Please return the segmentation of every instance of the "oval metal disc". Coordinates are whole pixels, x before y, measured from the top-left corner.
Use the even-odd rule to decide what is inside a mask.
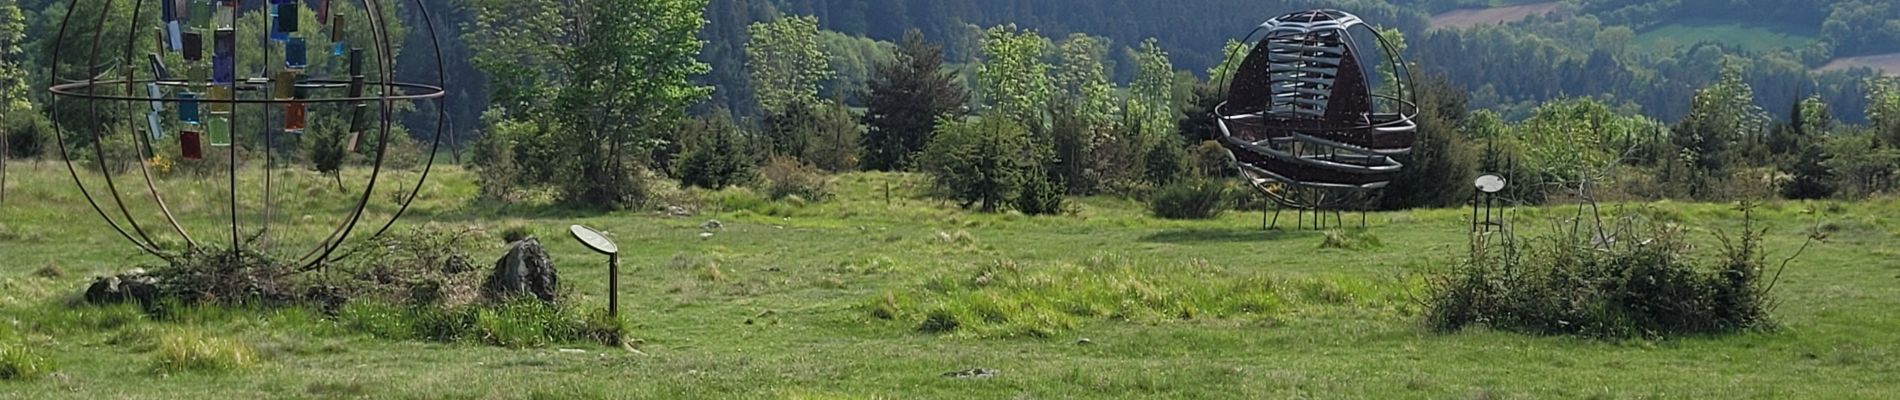
[[[593,250],[605,254],[612,255],[618,253],[617,245],[600,233],[589,228],[579,225],[571,225],[570,230],[574,237],[578,239],[583,244]]]

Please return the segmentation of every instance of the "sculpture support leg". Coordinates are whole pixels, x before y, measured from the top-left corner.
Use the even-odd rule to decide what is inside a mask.
[[[608,312],[610,317],[618,322],[618,291],[619,271],[618,253],[610,255],[609,274],[609,301]]]

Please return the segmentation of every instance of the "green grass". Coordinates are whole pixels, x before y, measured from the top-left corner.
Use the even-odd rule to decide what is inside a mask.
[[[913,175],[853,174],[837,177],[832,200],[799,205],[760,200],[755,193],[666,193],[672,203],[700,212],[676,219],[645,210],[591,215],[534,204],[506,206],[472,203],[471,175],[458,170],[439,171],[402,225],[476,226],[496,235],[518,225],[543,235],[577,306],[586,311],[606,306],[606,260],[563,235],[571,223],[606,231],[622,248],[621,309],[637,353],[597,343],[547,343],[535,330],[504,326],[507,315],[490,316],[497,341],[399,339],[413,329],[374,316],[402,310],[357,309],[358,317],[331,319],[307,310],[188,309],[150,318],[134,309],[69,306],[89,278],[152,262],[103,225],[58,165],[15,164],[7,203],[0,209],[0,324],[50,367],[39,379],[0,382],[0,398],[839,398],[1881,398],[1900,391],[1900,278],[1900,203],[1890,198],[1853,203],[1771,203],[1758,210],[1773,228],[1768,247],[1785,252],[1799,245],[1803,228],[1819,217],[1832,238],[1793,264],[1777,290],[1779,331],[1658,341],[1612,342],[1471,330],[1446,334],[1431,332],[1418,314],[1419,276],[1451,265],[1466,247],[1467,209],[1372,213],[1370,234],[1380,245],[1329,249],[1325,232],[1261,231],[1257,212],[1234,212],[1206,221],[1159,221],[1139,202],[1106,198],[1078,199],[1074,216],[976,215],[924,196],[925,180]],[[159,373],[153,368],[174,332],[195,332],[254,350],[253,362],[230,373]],[[1711,229],[1736,229],[1740,214],[1726,204],[1633,204],[1690,227],[1701,255],[1713,255]],[[174,205],[188,226],[214,232],[224,217],[215,182],[180,180]],[[301,189],[291,219],[325,221],[341,195],[311,178],[285,178]],[[1527,236],[1575,208],[1521,210]],[[308,243],[328,229],[279,227],[279,243]],[[942,374],[976,368],[997,369],[994,379],[956,379]],[[502,253],[499,238],[475,263],[483,268]],[[957,322],[957,329],[923,329],[933,315]],[[723,221],[724,228],[702,238],[707,219]],[[64,274],[34,274],[51,265]]]
[[[1784,26],[1760,23],[1690,19],[1651,28],[1639,34],[1633,48],[1656,54],[1669,54],[1681,48],[1704,42],[1712,42],[1738,47],[1751,52],[1756,52],[1787,48],[1797,48],[1810,45],[1818,33],[1811,27]]]
[[[240,340],[210,335],[200,331],[189,329],[180,329],[160,334],[153,358],[153,370],[163,373],[198,372],[235,372],[249,368],[258,363],[256,350]]]

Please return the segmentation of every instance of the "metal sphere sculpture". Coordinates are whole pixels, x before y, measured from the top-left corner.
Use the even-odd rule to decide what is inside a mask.
[[[1251,50],[1233,71],[1226,101],[1216,108],[1222,143],[1234,156],[1241,171],[1255,189],[1282,208],[1316,212],[1317,217],[1366,199],[1369,192],[1385,187],[1405,166],[1393,157],[1409,153],[1415,140],[1417,103],[1409,89],[1409,70],[1393,47],[1357,16],[1336,10],[1311,10],[1287,14],[1264,22],[1248,36]],[[1366,62],[1371,55],[1384,59],[1384,63]],[[1374,76],[1385,82],[1376,87]]]
[[[354,233],[381,234],[406,212],[427,180],[448,121],[443,106],[445,78],[434,23],[422,1],[414,0],[412,12],[426,32],[433,56],[407,58],[432,65],[434,84],[397,82],[392,27],[398,4],[377,0],[70,0],[53,41],[51,99],[56,125],[57,148],[86,202],[116,232],[145,252],[168,259],[178,247],[199,248],[228,240],[229,251],[251,250],[310,269],[323,266]],[[393,124],[399,110],[424,101],[434,102],[432,139],[418,142],[428,152],[412,184],[392,183],[385,165],[393,135],[405,134]],[[341,175],[332,176],[347,202],[316,203],[309,170],[319,162],[294,156],[304,146],[332,146],[330,166],[358,151],[367,159],[368,175],[351,174],[360,185],[346,189]],[[173,167],[197,167],[197,176],[161,177]],[[212,236],[193,236],[193,228],[214,228]]]

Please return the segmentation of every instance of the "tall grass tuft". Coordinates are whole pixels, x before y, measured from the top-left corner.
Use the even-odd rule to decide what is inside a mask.
[[[160,337],[154,358],[154,370],[165,373],[192,372],[235,372],[254,366],[260,362],[257,351],[247,344],[237,339],[213,336],[195,330],[181,329],[165,333]]]
[[[36,379],[52,369],[50,362],[30,349],[23,338],[4,326],[0,326],[0,381],[13,380],[25,380]]]
[[[1347,230],[1334,229],[1324,232],[1323,239],[1319,247],[1323,249],[1356,250],[1368,250],[1383,247],[1383,243],[1369,231],[1359,229]]]

